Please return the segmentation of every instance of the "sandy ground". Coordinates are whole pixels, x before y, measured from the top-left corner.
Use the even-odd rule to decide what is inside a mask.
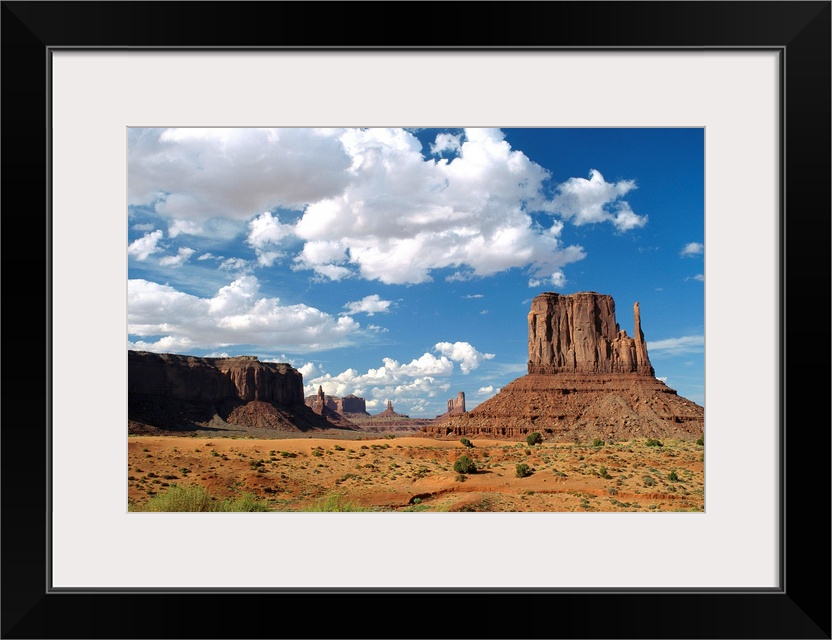
[[[274,510],[314,510],[321,500],[337,496],[355,508],[388,511],[490,511],[513,512],[589,511],[704,511],[704,447],[691,442],[664,441],[662,447],[648,446],[644,440],[598,446],[546,442],[530,447],[524,442],[471,439],[474,448],[467,448],[458,441],[443,441],[423,437],[391,436],[360,440],[329,437],[262,439],[199,436],[192,437],[164,436],[129,436],[128,441],[128,501],[131,509],[140,510],[151,497],[167,490],[172,485],[199,484],[219,500],[252,493]],[[463,453],[475,461],[477,473],[462,475],[454,471],[453,464]],[[530,475],[517,478],[517,464],[529,465]]]

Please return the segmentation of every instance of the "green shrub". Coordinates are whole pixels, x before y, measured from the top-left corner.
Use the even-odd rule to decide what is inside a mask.
[[[179,486],[174,484],[165,492],[154,496],[148,501],[143,510],[154,512],[207,512],[215,510],[210,494],[203,488],[197,485]]]
[[[649,487],[656,486],[657,482],[656,481],[653,477],[649,475],[645,475],[642,479],[643,483],[645,487]]]
[[[592,443],[593,448],[594,447],[600,447],[605,445],[605,441],[601,439],[597,438],[595,438]]]
[[[606,467],[605,466],[601,466],[599,472],[599,474],[602,478],[606,479],[610,479],[612,478],[609,474]]]
[[[342,451],[346,450],[341,446],[337,444],[334,445],[334,450],[338,451]]]
[[[526,436],[526,441],[529,446],[534,446],[532,445],[540,444],[543,440],[542,435],[538,432],[532,432]]]
[[[241,497],[234,499],[228,499],[217,505],[216,511],[231,512],[266,512],[270,510],[267,504],[261,500],[257,498],[255,494],[246,492]]]
[[[330,493],[304,508],[303,511],[310,512],[344,512],[369,511],[369,509],[360,506],[338,493]]]
[[[515,469],[516,477],[521,478],[531,475],[531,470],[528,464],[522,463],[517,464]]]
[[[700,446],[704,446],[704,437],[699,437],[695,442],[695,444]]]
[[[670,482],[677,482],[679,479],[677,474],[675,470],[674,470],[669,473],[667,477]]]
[[[454,471],[460,474],[469,474],[476,473],[477,468],[473,460],[466,455],[461,455],[454,463],[453,467]]]
[[[659,440],[658,439],[648,438],[646,441],[646,446],[655,447],[662,447],[663,443]]]
[[[473,448],[474,446],[468,438],[464,437],[460,439],[460,443],[464,445],[465,447],[469,448]]]

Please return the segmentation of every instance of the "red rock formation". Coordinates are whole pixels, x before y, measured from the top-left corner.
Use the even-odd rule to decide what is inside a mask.
[[[348,418],[355,416],[367,416],[371,415],[366,411],[366,402],[364,398],[351,394],[342,398],[335,396],[324,395],[324,406],[331,410],[343,415]],[[317,411],[315,407],[320,404],[319,394],[324,393],[321,386],[318,394],[311,396],[307,396],[304,401],[306,405]]]
[[[366,402],[364,398],[350,394],[338,400],[339,407],[336,409],[344,415],[355,414],[370,415],[366,410]]]
[[[379,418],[407,418],[410,417],[404,414],[400,414],[396,413],[393,407],[392,401],[388,400],[387,402],[386,409],[372,417]]]
[[[528,318],[529,336],[529,350],[528,373],[639,373],[651,376],[655,373],[649,361],[640,325],[640,314],[637,302],[634,306],[634,338],[629,337],[625,331],[621,331],[615,319],[615,305],[611,296],[598,294],[593,291],[568,295],[553,293],[544,293],[534,298]]]
[[[466,412],[465,403],[465,396],[464,392],[460,391],[456,398],[448,399],[448,405],[447,414],[458,414]]]
[[[447,411],[444,413],[437,416],[433,419],[437,422],[445,421],[451,417],[466,413],[465,400],[465,392],[459,391],[456,398],[449,399],[447,402]]]
[[[156,427],[169,429],[203,426],[217,415],[230,424],[286,430],[348,426],[337,420],[335,425],[324,416],[314,414],[303,402],[303,387],[302,374],[288,364],[260,362],[256,357],[207,358],[146,352],[128,351],[128,422],[131,428]]]
[[[634,338],[629,337],[616,323],[614,302],[610,296],[591,292],[567,295],[544,293],[533,299],[528,319],[528,374],[503,387],[499,393],[469,412],[427,426],[421,431],[434,436],[522,437],[535,430],[554,440],[589,440],[597,437],[607,440],[621,440],[639,437],[659,437],[689,439],[702,436],[704,427],[704,408],[682,397],[654,376],[642,331],[639,304],[634,305]]]

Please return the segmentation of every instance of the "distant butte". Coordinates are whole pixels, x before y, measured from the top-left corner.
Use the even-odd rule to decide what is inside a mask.
[[[535,297],[528,315],[528,373],[503,387],[499,393],[470,411],[422,428],[422,432],[434,436],[521,437],[536,430],[552,440],[583,441],[599,438],[606,440],[624,440],[640,437],[694,439],[704,435],[704,408],[685,398],[656,378],[647,353],[638,301],[634,305],[634,337],[620,329],[615,317],[615,304],[611,296],[594,292],[584,292],[566,295],[547,291]]]
[[[300,431],[355,427],[337,413],[322,415],[304,404],[302,374],[289,364],[262,362],[252,356],[209,358],[170,354],[160,354],[129,350],[128,355],[128,430],[132,433],[151,433],[205,428],[217,418],[228,424],[260,429],[283,431]]]

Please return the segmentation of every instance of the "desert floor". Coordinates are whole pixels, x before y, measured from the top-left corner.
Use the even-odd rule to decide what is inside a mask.
[[[645,440],[595,446],[545,442],[531,447],[524,442],[471,439],[472,449],[457,441],[446,441],[417,436],[385,436],[359,440],[330,437],[264,439],[192,436],[128,436],[128,509],[143,510],[152,497],[162,494],[172,486],[200,485],[217,501],[247,496],[270,510],[289,511],[311,510],[560,512],[565,511],[704,511],[704,447],[692,442],[664,440],[661,446],[648,446]],[[478,471],[464,475],[454,471],[454,463],[462,454],[472,458]],[[527,464],[531,475],[516,477],[518,464]]]

